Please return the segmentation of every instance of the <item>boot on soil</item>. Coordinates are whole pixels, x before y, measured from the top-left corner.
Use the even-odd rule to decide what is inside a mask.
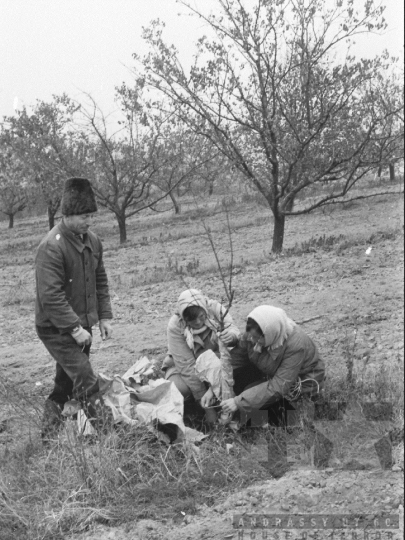
[[[41,426],[41,435],[42,441],[44,445],[48,445],[51,441],[57,438],[61,427],[63,423],[62,408],[57,402],[48,399],[45,401],[44,410]]]

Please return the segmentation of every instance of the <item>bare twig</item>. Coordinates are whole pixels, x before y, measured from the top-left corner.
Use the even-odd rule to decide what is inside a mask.
[[[296,321],[296,323],[300,325],[303,324],[310,322],[314,320],[316,320],[320,318],[324,317],[323,313],[322,315],[319,315],[305,319],[304,319],[300,321]]]
[[[229,210],[227,205],[225,202],[225,210],[230,248],[230,255],[229,274],[227,277],[225,271],[221,264],[217,249],[214,242],[211,231],[202,217],[199,217],[210,244],[211,248],[215,258],[218,269],[225,292],[227,300],[227,307],[225,312],[221,313],[220,328],[221,332],[225,328],[224,321],[232,305],[235,293],[233,288],[232,279],[234,259],[234,253],[231,229],[229,215]]]

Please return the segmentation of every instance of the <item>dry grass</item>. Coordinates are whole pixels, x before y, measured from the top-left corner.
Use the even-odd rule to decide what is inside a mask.
[[[11,397],[12,391],[3,385],[1,396],[2,406],[6,403],[13,420],[13,432],[20,437],[12,436],[8,444],[3,447],[0,459],[1,482],[0,487],[0,539],[62,539],[64,533],[86,530],[93,522],[118,523],[143,518],[158,518],[163,520],[174,517],[182,512],[195,513],[197,506],[203,504],[212,505],[230,492],[260,479],[263,474],[261,467],[245,452],[229,455],[226,449],[227,434],[219,432],[198,446],[187,444],[167,446],[145,427],[132,428],[125,426],[95,440],[78,436],[75,422],[66,422],[61,434],[50,446],[44,447],[39,437],[40,410],[35,403],[23,400],[22,396]]]
[[[82,438],[78,435],[74,422],[67,422],[58,439],[50,447],[43,447],[38,435],[41,411],[40,405],[34,401],[27,400],[12,388],[2,385],[1,401],[13,418],[13,430],[19,437],[12,437],[0,456],[1,469],[0,500],[0,539],[62,539],[65,532],[83,531],[95,522],[116,524],[143,518],[173,519],[182,512],[195,513],[200,504],[213,505],[230,493],[263,478],[265,471],[257,461],[264,461],[259,449],[265,450],[270,439],[277,445],[277,437],[265,430],[246,430],[242,434],[243,445],[235,443],[233,434],[219,430],[198,446],[184,444],[168,446],[146,428],[131,428],[125,426],[97,439]],[[391,401],[394,405],[394,425],[403,426],[403,371],[397,366],[369,372],[366,365],[362,371],[357,370],[349,385],[346,373],[330,374],[326,390],[327,398],[338,403],[349,402],[344,425],[345,438],[335,440],[333,466],[342,463],[356,452],[366,459],[370,448],[370,440],[376,440],[386,433],[388,423],[375,423],[371,432],[358,413],[358,405],[365,401]],[[322,428],[333,438],[337,423],[328,423]],[[394,459],[403,461],[403,445],[394,448]],[[228,454],[229,444],[232,443],[232,452]],[[370,452],[369,461],[374,462]]]

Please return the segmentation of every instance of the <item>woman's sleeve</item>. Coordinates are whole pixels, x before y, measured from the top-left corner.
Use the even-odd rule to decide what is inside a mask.
[[[236,397],[235,401],[239,409],[244,411],[249,412],[253,409],[259,409],[265,405],[269,405],[280,399],[288,394],[292,385],[296,382],[303,362],[304,361],[306,352],[304,348],[300,348],[289,351],[286,349],[284,357],[273,378],[268,381],[246,390]]]
[[[244,367],[249,364],[248,346],[247,341],[244,334],[238,341],[235,347],[230,350],[231,361],[232,367],[234,370],[238,368]]]
[[[167,331],[168,343],[168,352],[172,355],[174,363],[184,381],[190,389],[195,399],[198,400],[202,398],[206,391],[206,387],[196,374],[195,367],[196,360],[193,352],[188,346],[182,331],[177,322],[172,318],[169,323]]]

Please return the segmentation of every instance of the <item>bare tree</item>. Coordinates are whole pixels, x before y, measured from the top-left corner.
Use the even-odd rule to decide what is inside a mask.
[[[24,168],[19,160],[10,149],[1,145],[0,148],[0,212],[8,216],[9,221],[8,228],[14,228],[14,217],[17,213],[22,211],[27,207],[29,200],[29,192],[27,182],[23,177]]]
[[[121,244],[127,240],[127,231],[126,224],[128,218],[148,208],[155,209],[157,203],[171,194],[174,189],[192,175],[210,156],[193,153],[195,157],[184,149],[193,147],[189,139],[186,144],[186,133],[178,128],[173,130],[172,122],[174,115],[173,109],[166,109],[163,104],[147,101],[143,95],[143,84],[141,80],[135,87],[130,89],[123,86],[118,89],[117,97],[123,114],[118,123],[119,127],[115,132],[111,132],[111,125],[90,95],[91,108],[81,108],[86,121],[88,139],[92,141],[94,158],[88,167],[88,175],[92,178],[99,203],[114,214],[118,222]]]
[[[358,60],[350,53],[350,39],[361,33],[384,30],[383,8],[368,0],[361,6],[355,8],[353,0],[340,0],[332,4],[322,0],[259,0],[249,9],[245,0],[218,0],[218,11],[207,16],[185,2],[181,2],[206,23],[212,39],[205,37],[199,40],[193,65],[189,73],[183,68],[175,48],[165,44],[162,37],[163,27],[157,20],[143,33],[151,51],[142,61],[146,82],[175,102],[182,119],[196,132],[208,138],[264,197],[274,216],[272,252],[278,252],[282,250],[286,216],[309,212],[321,206],[341,200],[380,160],[375,141],[390,141],[402,135],[386,130],[386,126],[402,107],[399,103],[385,110],[375,108],[372,94],[376,77],[384,78],[393,61],[385,56]],[[317,199],[297,209],[292,208],[297,195],[315,186],[323,187],[326,181],[332,189],[320,189]],[[345,44],[347,54],[338,56]]]
[[[177,118],[174,123],[167,124],[162,131],[159,141],[166,158],[157,176],[156,184],[161,190],[169,192],[176,214],[180,213],[181,209],[177,194],[179,189],[183,185],[183,194],[189,190],[192,184],[201,183],[201,179],[204,185],[215,178],[215,174],[219,169],[218,162],[220,155],[216,147],[208,140],[195,133]],[[177,185],[177,190],[171,189]]]
[[[403,129],[404,131],[404,111],[403,107],[404,99],[403,74],[393,73],[385,79],[380,78],[375,81],[373,93],[370,97],[373,99],[375,108],[377,112],[375,114],[383,115],[392,110],[399,111],[394,115],[390,115],[384,125],[381,126],[381,137],[375,141],[376,149],[380,157],[380,161],[378,169],[378,175],[380,178],[383,167],[388,167],[390,180],[395,181],[395,167],[398,162],[403,162],[404,148]]]
[[[63,181],[69,176],[80,175],[84,167],[87,150],[87,144],[76,131],[74,127],[74,115],[81,108],[64,93],[62,96],[53,96],[53,100],[49,103],[38,100],[34,107],[24,108],[14,116],[5,118],[3,137],[5,141],[24,165],[24,178],[31,181],[40,186],[44,199],[47,204],[49,228],[54,226],[55,217],[60,205]]]
[[[203,181],[205,189],[208,191],[208,196],[213,196],[215,184],[220,185],[225,184],[228,176],[232,172],[232,167],[229,161],[223,153],[217,151],[213,159],[208,162],[198,170],[197,177]]]
[[[95,191],[100,205],[106,208],[115,215],[119,227],[120,243],[124,243],[127,239],[127,233],[126,224],[127,218],[150,206],[148,199],[151,188],[151,181],[157,170],[155,155],[158,135],[155,131],[146,129],[141,125],[142,119],[142,113],[141,109],[127,111],[126,118],[118,122],[124,126],[111,133],[111,128],[105,116],[92,97],[88,96],[91,103],[89,108],[82,107],[82,113],[86,121],[87,134],[92,145],[93,158],[88,165],[88,176],[92,178]]]

